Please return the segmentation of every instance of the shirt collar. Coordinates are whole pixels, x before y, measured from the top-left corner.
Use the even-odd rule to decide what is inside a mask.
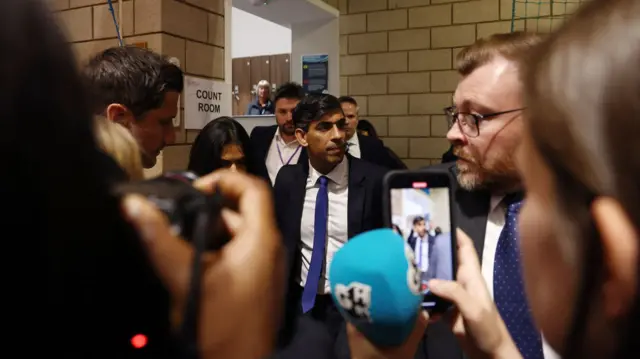
[[[294,148],[298,146],[299,144],[297,140],[295,139],[292,141],[288,143],[284,142],[284,141],[280,134],[280,130],[278,128],[275,133],[274,138],[276,141],[278,143],[283,146]]]
[[[500,206],[505,196],[503,195],[492,195],[490,200],[490,204],[489,213],[493,212],[498,206]]]
[[[348,170],[349,166],[348,161],[346,155],[341,162],[329,173],[325,175],[328,178],[333,182],[340,186],[348,185]],[[309,163],[309,177],[310,183],[315,184],[317,183],[319,178],[323,175],[319,172]]]
[[[347,142],[350,145],[348,146],[352,146],[356,147],[359,146],[359,142],[358,135],[357,133],[353,135]]]

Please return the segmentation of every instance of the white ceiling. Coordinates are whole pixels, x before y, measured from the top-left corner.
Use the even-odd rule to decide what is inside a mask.
[[[332,19],[339,16],[339,11],[336,9],[320,0],[269,0],[267,5],[256,6],[252,4],[252,0],[232,0],[232,6],[280,25],[290,27],[290,24]]]

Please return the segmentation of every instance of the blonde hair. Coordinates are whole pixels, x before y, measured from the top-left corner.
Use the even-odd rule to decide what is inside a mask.
[[[144,178],[141,154],[136,141],[126,128],[105,118],[97,115],[94,120],[95,124],[95,132],[99,147],[107,154],[113,158],[123,170],[127,173],[130,180],[140,180]]]

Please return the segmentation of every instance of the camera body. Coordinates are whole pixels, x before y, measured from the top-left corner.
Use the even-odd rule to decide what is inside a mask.
[[[216,250],[222,248],[230,239],[230,235],[221,217],[221,211],[223,207],[223,197],[219,190],[215,190],[213,195],[207,195],[194,188],[191,183],[199,177],[190,172],[170,172],[153,179],[128,183],[122,183],[115,186],[115,195],[122,196],[130,194],[137,194],[145,197],[155,205],[167,218],[174,232],[187,241],[193,243],[200,237],[205,243],[205,250]]]

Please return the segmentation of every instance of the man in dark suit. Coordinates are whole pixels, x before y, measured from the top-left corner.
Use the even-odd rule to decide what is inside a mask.
[[[265,179],[273,186],[279,170],[285,165],[298,163],[300,156],[303,151],[295,137],[292,115],[293,111],[296,106],[304,96],[304,90],[299,84],[293,83],[285,83],[278,88],[274,96],[273,102],[276,120],[276,124],[271,126],[260,126],[253,129],[250,136],[250,140],[253,150],[252,157],[255,164],[255,174]]]
[[[386,148],[381,140],[373,136],[367,136],[360,134],[357,130],[359,119],[359,108],[356,100],[348,96],[343,96],[338,99],[341,104],[342,109],[345,115],[346,123],[346,127],[345,131],[348,153],[353,156],[389,169],[406,169],[406,167],[402,162],[390,155],[390,151]]]
[[[274,189],[277,221],[288,252],[289,284],[286,303],[286,318],[276,358],[321,358],[318,352],[301,351],[295,348],[313,347],[316,341],[329,336],[333,349],[327,358],[350,358],[346,336],[346,327],[329,294],[327,272],[334,254],[347,240],[362,232],[383,227],[382,208],[382,180],[385,170],[373,164],[345,154],[346,146],[345,132],[346,122],[338,99],[332,95],[310,94],[300,102],[293,113],[296,138],[308,155],[308,160],[295,165],[284,166],[278,174]],[[307,325],[304,329],[298,328],[310,320],[315,324],[315,328]]]
[[[525,359],[545,359],[556,358],[555,354],[544,343],[531,318],[521,278],[518,245],[519,239],[516,223],[517,215],[522,199],[522,186],[519,174],[514,164],[514,157],[522,135],[522,124],[521,117],[524,109],[521,99],[523,89],[519,77],[521,65],[519,59],[526,57],[528,52],[541,41],[540,36],[530,33],[496,34],[479,41],[459,53],[457,63],[461,78],[454,95],[454,106],[445,109],[450,127],[447,137],[452,144],[457,161],[433,166],[449,171],[458,180],[452,185],[455,199],[453,206],[457,226],[470,236],[474,243],[482,265],[482,274],[511,336]],[[426,351],[429,359],[463,359],[463,354],[449,328],[445,324],[435,323],[428,328],[426,338]]]
[[[423,216],[415,216],[412,222],[413,227],[408,239],[407,240],[409,245],[414,251],[416,264],[419,270],[425,275],[430,265],[430,261],[434,245],[435,235],[431,229],[431,224],[428,215]]]

